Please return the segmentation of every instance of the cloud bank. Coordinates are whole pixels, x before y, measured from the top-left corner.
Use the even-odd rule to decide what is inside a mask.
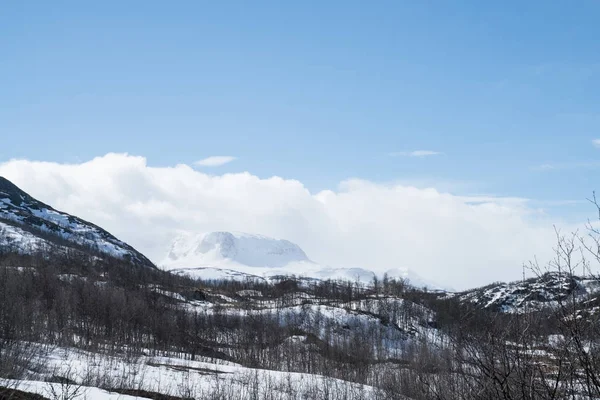
[[[181,231],[205,232],[219,230],[252,232],[290,240],[300,245],[314,261],[337,267],[364,267],[381,271],[393,268],[409,268],[426,279],[456,288],[464,288],[499,280],[520,279],[523,263],[537,255],[542,260],[549,256],[554,242],[551,222],[540,219],[536,210],[529,207],[526,200],[515,198],[463,197],[428,189],[392,184],[382,184],[353,179],[342,182],[335,189],[312,193],[299,181],[274,177],[262,179],[247,172],[215,176],[200,172],[187,165],[159,168],[148,166],[146,158],[120,154],[108,154],[83,163],[67,164],[14,160],[0,164],[0,175],[6,177],[35,197],[57,208],[98,224],[135,247],[157,262],[163,259],[174,236]]]
[[[194,162],[194,165],[198,166],[207,167],[216,167],[224,165],[233,161],[237,158],[236,157],[230,156],[212,156],[201,160]]]

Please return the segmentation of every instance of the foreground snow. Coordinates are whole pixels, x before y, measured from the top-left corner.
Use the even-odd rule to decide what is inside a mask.
[[[93,387],[76,385],[71,386],[71,396],[66,390],[70,390],[58,383],[51,383],[40,381],[22,380],[24,381],[10,380],[0,380],[0,385],[11,388],[17,389],[24,392],[33,393],[52,399],[57,396],[64,396],[72,400],[76,399],[97,400],[133,400],[141,397],[130,396],[108,391]]]
[[[71,394],[70,399],[128,399],[139,398],[117,393],[124,390],[136,392],[145,391],[185,398],[268,399],[297,399],[301,398],[314,399],[324,398],[333,399],[369,399],[375,397],[375,388],[317,375],[247,368],[237,364],[217,359],[206,358],[201,361],[193,361],[184,358],[184,354],[161,357],[143,356],[139,357],[109,356],[71,349],[57,348],[43,356],[46,365],[41,373],[36,373],[33,378],[21,381],[9,380],[0,380],[0,385],[42,395],[51,399],[59,395]],[[66,378],[72,383],[50,383],[43,381],[51,376]]]

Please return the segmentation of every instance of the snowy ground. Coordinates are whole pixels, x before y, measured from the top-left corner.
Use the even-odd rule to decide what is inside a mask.
[[[45,366],[41,372],[34,373],[30,379],[21,381],[9,380],[0,380],[0,385],[42,395],[53,400],[86,399],[120,399],[127,400],[135,398],[116,392],[123,389],[136,392],[145,391],[185,398],[209,399],[213,398],[232,399],[368,399],[376,397],[375,390],[371,387],[317,375],[274,371],[246,368],[237,364],[215,359],[205,359],[201,361],[191,361],[173,355],[169,357],[153,357],[149,356],[135,357],[118,356],[112,357],[73,349],[55,348],[44,356]],[[51,376],[69,379],[69,383],[52,383],[44,382]]]

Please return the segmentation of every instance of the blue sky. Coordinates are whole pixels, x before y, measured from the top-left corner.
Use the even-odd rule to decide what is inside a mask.
[[[74,163],[112,152],[125,152],[146,157],[151,165],[164,166],[193,162],[211,156],[234,156],[236,160],[217,168],[200,167],[216,174],[246,170],[263,178],[274,175],[300,180],[312,191],[333,187],[351,176],[379,182],[397,181],[432,186],[458,194],[487,194],[530,198],[552,212],[563,216],[589,214],[587,205],[567,201],[582,201],[599,187],[600,151],[592,142],[600,136],[600,3],[596,1],[431,2],[427,1],[353,2],[202,2],[71,2],[21,1],[3,5],[0,15],[0,162],[15,158]],[[409,156],[414,151],[432,151],[440,154],[417,157]]]

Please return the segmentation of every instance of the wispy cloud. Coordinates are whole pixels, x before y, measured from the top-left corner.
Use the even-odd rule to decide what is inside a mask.
[[[576,206],[589,203],[585,200],[533,200],[529,202],[530,206],[543,207],[557,207],[572,206]]]
[[[556,164],[544,164],[533,167],[532,169],[538,171],[549,171],[557,169],[561,169],[559,168],[559,164],[555,165]]]
[[[535,171],[554,171],[563,170],[586,169],[596,169],[600,168],[600,161],[582,161],[580,162],[574,162],[552,163],[547,163],[532,167],[531,169]]]
[[[594,139],[593,141],[592,139],[592,144],[596,147],[600,148],[600,139]]]
[[[236,158],[237,157],[229,156],[212,156],[201,160],[194,162],[194,165],[198,166],[207,167],[217,167],[231,162],[235,160]]]
[[[444,154],[442,153],[437,151],[425,150],[414,150],[416,151],[400,152],[394,152],[389,154],[390,156],[395,157],[425,157],[439,155]]]

